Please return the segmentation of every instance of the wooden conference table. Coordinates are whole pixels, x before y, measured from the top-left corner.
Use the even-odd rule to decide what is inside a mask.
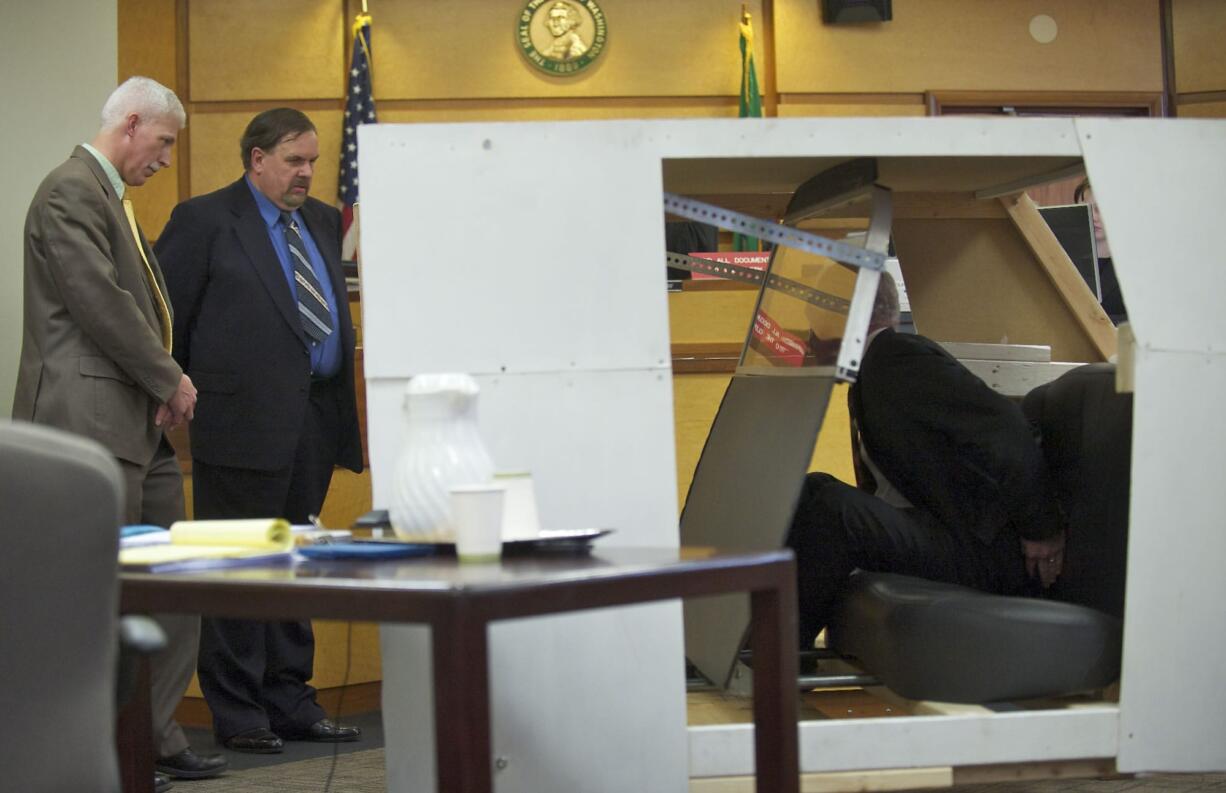
[[[223,617],[271,620],[310,618],[429,624],[432,634],[438,789],[450,793],[484,793],[493,790],[489,692],[488,624],[494,621],[662,600],[741,592],[750,593],[752,613],[756,789],[761,793],[799,791],[799,763],[797,743],[797,642],[794,564],[790,550],[740,553],[698,548],[669,549],[597,548],[588,555],[506,555],[499,564],[460,565],[452,555],[381,561],[307,561],[291,566],[161,574],[121,574],[121,608],[125,613],[180,612]],[[153,772],[147,691],[135,700],[135,720],[121,732],[121,763],[126,793],[152,791]]]

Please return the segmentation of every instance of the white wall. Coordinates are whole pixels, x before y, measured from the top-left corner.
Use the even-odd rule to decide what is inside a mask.
[[[23,241],[22,234],[26,209],[43,176],[67,157],[74,145],[92,138],[97,129],[100,107],[117,82],[117,0],[36,0],[29,2],[0,0],[0,107],[5,108],[0,126],[0,171],[6,179],[0,194],[0,418],[10,416],[21,343]]]

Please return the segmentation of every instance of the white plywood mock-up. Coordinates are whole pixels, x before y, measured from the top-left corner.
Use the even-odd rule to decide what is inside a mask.
[[[609,542],[670,546],[677,542],[667,315],[663,285],[660,189],[704,195],[789,191],[810,174],[805,167],[855,157],[879,157],[906,190],[922,190],[927,180],[985,192],[1049,175],[1084,156],[1106,224],[1138,342],[1127,613],[1121,703],[1024,714],[984,713],[949,719],[875,719],[802,725],[802,771],[819,771],[1115,757],[1121,770],[1226,770],[1226,693],[1215,682],[1226,662],[1222,614],[1226,582],[1219,570],[1226,548],[1216,497],[1226,465],[1226,423],[1219,418],[1226,379],[1225,265],[1216,231],[1226,213],[1226,122],[1081,119],[885,118],[639,121],[362,127],[363,305],[374,500],[384,504],[402,427],[400,394],[407,377],[425,371],[469,371],[482,383],[481,427],[501,468],[532,469],[548,527],[614,526]],[[752,774],[752,729],[745,726],[691,728],[686,752],[679,609],[667,604],[507,625],[493,632],[495,750],[514,753],[496,779],[500,790],[684,790],[687,763],[692,778]],[[413,746],[429,730],[428,645],[420,630],[388,629],[384,665],[389,778],[393,790],[428,790],[434,768]],[[661,164],[669,159],[706,160],[673,170],[685,184],[665,184]],[[586,723],[572,715],[581,678]],[[539,657],[565,648],[566,660]]]
[[[610,156],[565,130],[521,125],[432,127],[382,125],[362,128],[362,278],[369,431],[374,503],[387,504],[391,472],[403,438],[402,394],[408,378],[422,372],[471,372],[480,384],[479,427],[498,468],[532,472],[543,528],[614,528],[600,544],[675,547],[678,542],[667,309],[661,265],[663,234],[659,203],[632,201],[644,186],[660,195],[659,163],[622,155],[610,173],[594,173],[588,159]],[[680,609],[668,603],[498,624],[489,633],[495,782],[499,791],[682,791],[686,784],[686,735]],[[428,630],[388,626],[383,629],[384,710],[389,790],[429,791],[436,786]],[[626,225],[652,232],[626,235]]]
[[[1226,692],[1220,682],[1226,659],[1226,580],[1221,571],[1226,549],[1221,493],[1226,462],[1226,422],[1222,418],[1226,389],[1226,261],[1220,231],[1226,212],[1226,121],[1078,120],[1077,126],[1136,341],[1133,457],[1119,764],[1120,771],[1216,771],[1226,769]]]

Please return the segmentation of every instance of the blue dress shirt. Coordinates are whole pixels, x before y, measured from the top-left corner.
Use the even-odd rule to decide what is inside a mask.
[[[295,209],[290,215],[296,222],[307,251],[311,265],[319,282],[333,319],[334,331],[322,343],[313,343],[307,336],[313,377],[324,378],[334,376],[340,371],[342,359],[338,308],[333,286],[324,261],[300,213]],[[251,183],[250,178],[246,177],[247,183],[253,194],[295,303],[297,303],[297,288],[288,245],[283,227],[279,223],[281,210]]]

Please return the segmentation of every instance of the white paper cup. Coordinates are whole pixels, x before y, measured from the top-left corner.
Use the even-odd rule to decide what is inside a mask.
[[[532,475],[524,470],[513,472],[495,472],[494,477],[495,484],[505,484],[506,492],[504,503],[503,530],[502,534],[504,541],[513,540],[535,539],[539,537],[541,531],[538,515]]]
[[[487,562],[496,561],[501,557],[503,514],[505,486],[496,483],[453,486],[449,491],[457,556],[461,562]]]

